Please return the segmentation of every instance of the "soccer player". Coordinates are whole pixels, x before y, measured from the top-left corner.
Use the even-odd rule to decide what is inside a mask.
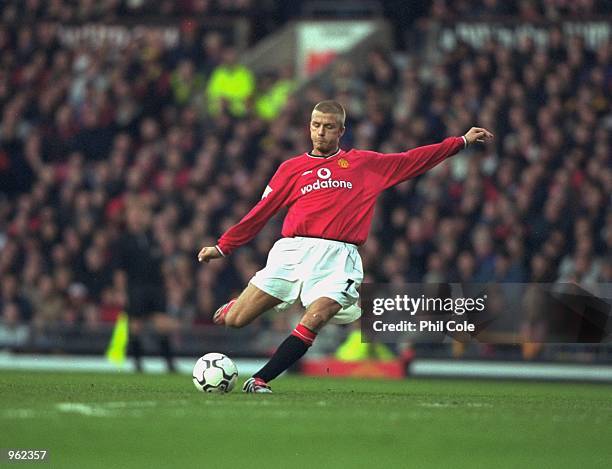
[[[282,230],[283,238],[276,242],[270,252],[265,268],[256,273],[240,296],[223,305],[214,313],[213,322],[232,327],[243,327],[268,310],[287,308],[299,298],[306,310],[299,324],[279,347],[265,366],[244,383],[243,391],[259,393],[272,392],[268,383],[299,360],[312,344],[320,330],[330,321],[342,324],[352,322],[360,317],[361,309],[357,306],[358,290],[363,278],[362,262],[357,249],[367,238],[377,196],[386,189],[421,174],[470,145],[492,139],[493,135],[486,129],[473,127],[462,137],[448,137],[440,143],[416,148],[403,153],[387,154],[352,149],[347,151],[340,149],[339,142],[345,131],[345,111],[339,103],[330,100],[317,103],[311,115],[310,130],[313,149],[282,163],[263,192],[262,198],[244,218],[220,237],[216,246],[202,248],[198,255],[200,263],[228,256],[238,247],[250,241],[280,208],[288,207]]]

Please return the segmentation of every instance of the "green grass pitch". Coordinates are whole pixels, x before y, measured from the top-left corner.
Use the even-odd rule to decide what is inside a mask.
[[[445,380],[370,381],[347,379],[288,377],[274,381],[274,395],[245,395],[237,390],[227,395],[197,393],[187,375],[82,374],[35,372],[0,372],[0,448],[49,448],[49,464],[36,467],[83,468],[188,467],[345,468],[399,467],[403,468],[476,467],[599,468],[612,467],[612,385]]]

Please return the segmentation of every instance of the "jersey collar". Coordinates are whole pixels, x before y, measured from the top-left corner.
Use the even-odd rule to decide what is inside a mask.
[[[327,156],[312,155],[311,152],[306,152],[306,154],[308,157],[320,159],[326,159],[331,158],[338,155],[342,150],[341,148],[338,148],[338,150],[332,154]]]

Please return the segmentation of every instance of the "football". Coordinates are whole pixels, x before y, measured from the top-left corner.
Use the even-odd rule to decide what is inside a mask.
[[[212,392],[221,393],[230,392],[234,387],[236,383],[238,374],[237,368],[233,361],[225,355],[220,353],[207,353],[197,360],[193,369],[193,383],[198,390],[204,392]]]

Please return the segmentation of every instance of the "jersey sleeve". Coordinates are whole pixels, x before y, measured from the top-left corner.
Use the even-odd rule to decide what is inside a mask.
[[[292,186],[286,169],[286,165],[282,164],[272,178],[263,193],[261,200],[235,225],[230,228],[218,239],[217,248],[223,256],[227,256],[240,246],[247,243],[256,236],[270,218],[276,214],[281,208],[287,205]]]
[[[406,180],[417,176],[432,168],[449,157],[455,154],[465,147],[466,141],[464,137],[448,137],[440,143],[418,147],[402,153],[396,153],[384,154],[376,153],[371,160],[371,169],[380,176],[380,181],[382,185],[381,191]]]

